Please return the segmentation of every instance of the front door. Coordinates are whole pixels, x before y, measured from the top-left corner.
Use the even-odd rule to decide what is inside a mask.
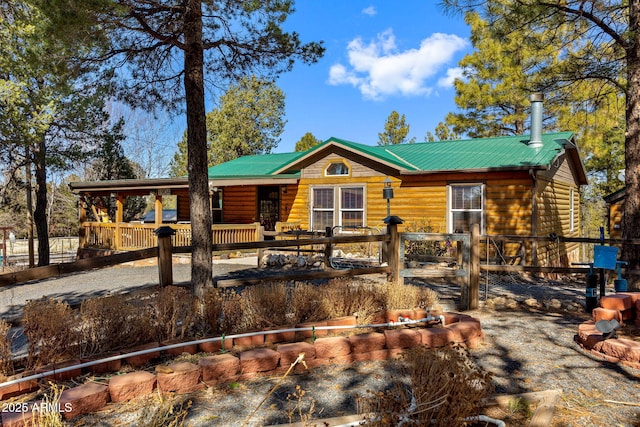
[[[258,188],[258,213],[261,225],[264,227],[265,231],[275,231],[275,224],[279,219],[279,186],[262,186]]]

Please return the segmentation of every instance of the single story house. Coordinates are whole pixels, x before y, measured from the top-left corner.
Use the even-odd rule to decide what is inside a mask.
[[[568,237],[578,237],[580,216],[579,188],[586,183],[586,174],[571,132],[542,134],[539,143],[532,145],[528,136],[514,136],[382,146],[370,146],[333,137],[306,152],[284,153],[246,156],[209,168],[213,223],[234,224],[260,223],[267,230],[274,230],[277,223],[295,223],[302,229],[324,231],[326,227],[384,227],[383,220],[387,215],[387,200],[383,198],[383,187],[390,186],[393,190],[393,198],[389,200],[391,214],[404,219],[404,228],[414,230],[426,224],[430,231],[445,233],[468,231],[472,223],[479,223],[482,234],[548,236],[553,233]],[[156,216],[162,211],[162,198],[171,195],[176,196],[177,222],[189,222],[187,179],[132,180],[71,184],[73,190],[80,195],[89,196],[107,192],[119,199],[124,195],[154,193],[156,197]],[[576,259],[571,253],[579,248],[566,247],[565,261]],[[538,252],[537,258],[547,259],[552,255]]]

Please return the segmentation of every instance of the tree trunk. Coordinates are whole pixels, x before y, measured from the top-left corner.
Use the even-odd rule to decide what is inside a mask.
[[[38,239],[38,266],[45,266],[50,264],[50,251],[48,235],[47,206],[47,184],[46,161],[46,150],[44,138],[43,136],[38,149],[34,154],[35,162],[36,192],[36,204],[34,214],[34,218]]]
[[[191,286],[193,294],[201,299],[205,287],[213,286],[212,271],[212,252],[211,219],[209,204],[207,151],[207,138],[204,85],[204,54],[202,42],[202,13],[200,0],[188,0],[184,26],[185,36],[185,74],[184,81],[185,87],[188,149],[188,172],[192,242]]]
[[[33,207],[32,192],[31,154],[28,144],[25,148],[25,154],[26,164],[25,171],[26,193],[27,232],[29,268],[35,267],[34,234]]]
[[[629,43],[626,54],[627,60],[627,68],[626,119],[627,125],[625,139],[625,180],[626,190],[622,228],[622,239],[640,239],[640,118],[640,30],[640,0],[630,0],[629,5]],[[628,268],[635,270],[640,269],[640,245],[634,245],[626,244],[623,249],[623,259],[629,262]],[[640,290],[640,275],[631,275],[627,279],[631,290]]]

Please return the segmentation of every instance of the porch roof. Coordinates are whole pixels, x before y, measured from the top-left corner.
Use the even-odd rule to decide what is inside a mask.
[[[154,191],[160,189],[185,188],[189,188],[188,178],[183,177],[177,178],[134,179],[107,180],[99,181],[73,182],[69,183],[69,187],[73,193],[92,192],[112,192],[124,190],[146,192]]]

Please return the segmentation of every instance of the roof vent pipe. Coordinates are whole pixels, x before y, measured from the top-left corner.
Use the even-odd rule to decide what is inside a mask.
[[[542,147],[542,110],[544,97],[543,93],[537,92],[532,94],[530,98],[531,102],[531,115],[530,140],[528,144],[531,147]]]

